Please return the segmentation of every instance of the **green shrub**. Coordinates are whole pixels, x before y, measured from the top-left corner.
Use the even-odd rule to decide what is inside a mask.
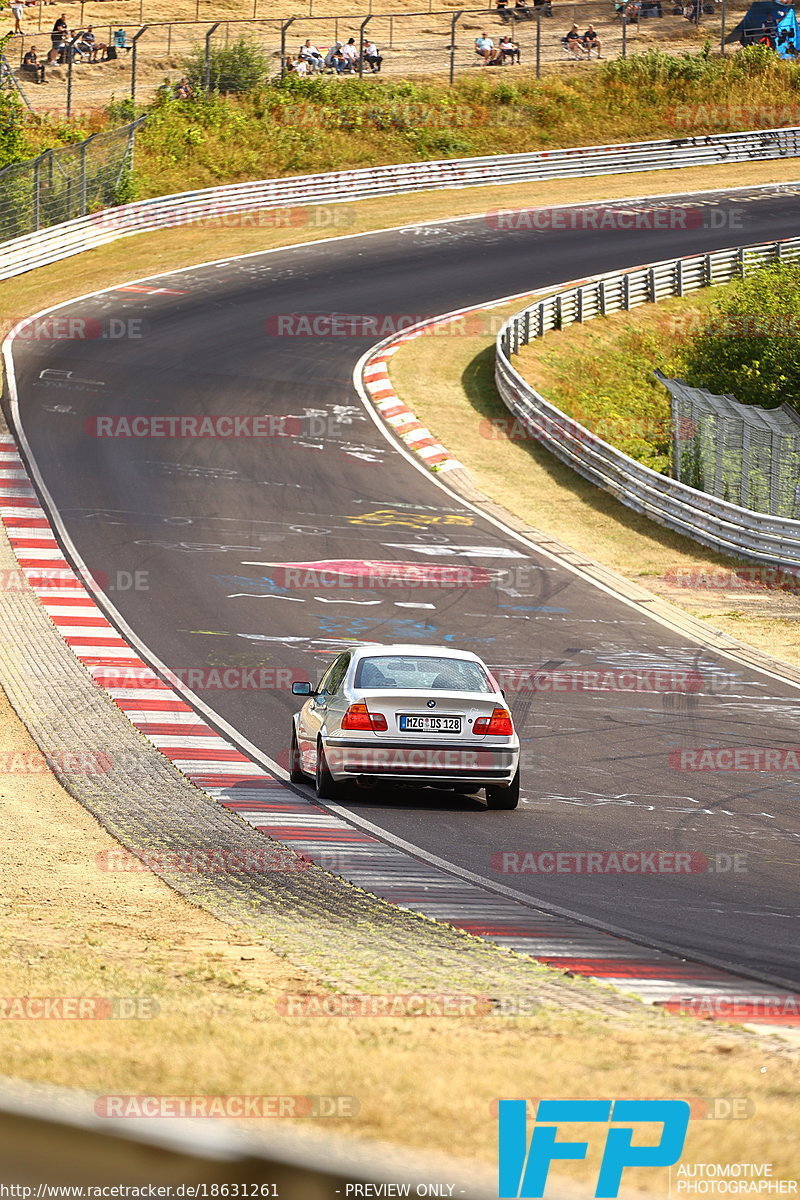
[[[787,264],[775,264],[731,284],[711,311],[709,323],[688,339],[682,351],[681,375],[693,386],[704,387],[718,394],[731,393],[741,402],[772,408],[786,402],[800,412],[800,267]]]
[[[261,47],[241,36],[237,41],[226,46],[212,44],[210,48],[208,78],[210,90],[222,94],[236,94],[252,91],[265,83],[270,74],[270,65]],[[183,69],[195,91],[204,91],[206,84],[206,57],[205,46],[199,46],[184,60]]]

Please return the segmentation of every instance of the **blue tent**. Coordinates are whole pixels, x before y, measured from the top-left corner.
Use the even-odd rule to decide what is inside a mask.
[[[794,8],[768,0],[754,0],[744,17],[725,39],[729,43],[738,41],[745,45],[762,43],[769,46],[783,58],[795,58],[797,54],[798,38],[798,26]]]

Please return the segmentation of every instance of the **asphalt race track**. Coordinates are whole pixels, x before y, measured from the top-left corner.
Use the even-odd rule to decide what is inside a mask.
[[[353,365],[393,322],[382,321],[378,336],[357,321],[349,335],[315,336],[289,314],[431,315],[570,279],[684,254],[796,235],[798,200],[790,188],[681,200],[690,216],[685,228],[505,230],[482,218],[400,229],[191,268],[129,289],[111,289],[58,310],[110,335],[77,340],[33,334],[13,343],[22,423],[35,462],[81,560],[107,584],[110,602],[156,657],[192,685],[193,671],[274,669],[275,687],[195,687],[205,703],[270,757],[286,765],[290,714],[298,703],[285,686],[288,678],[315,678],[333,653],[354,640],[446,642],[480,653],[493,667],[566,672],[688,672],[703,687],[681,692],[568,690],[510,694],[524,745],[523,801],[515,813],[488,813],[480,801],[433,791],[365,792],[350,808],[381,829],[487,879],[701,958],[721,960],[752,976],[800,984],[797,948],[797,772],[679,770],[682,748],[798,747],[798,694],[790,684],[714,656],[485,521],[406,461],[365,412],[352,386]],[[500,851],[679,851],[693,856],[689,873],[507,874],[498,869]],[[288,436],[193,438],[97,436],[97,417],[267,413]],[[477,568],[465,586],[397,587],[326,586],[298,564],[366,561]]]

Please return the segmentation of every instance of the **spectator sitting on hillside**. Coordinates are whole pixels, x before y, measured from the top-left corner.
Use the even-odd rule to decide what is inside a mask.
[[[526,0],[515,0],[514,11],[516,18],[524,18],[533,19],[534,14]]]
[[[377,45],[371,41],[364,46],[364,59],[366,63],[374,73],[379,73],[382,65],[383,57],[379,52]]]
[[[22,63],[22,67],[26,72],[34,74],[37,83],[45,83],[45,64],[39,62],[35,48],[31,47],[24,55]]]
[[[190,100],[194,98],[194,91],[187,77],[183,76],[174,86],[174,98],[180,100]]]
[[[348,41],[342,48],[342,53],[350,64],[350,69],[353,70],[357,67],[360,61],[360,55],[353,36]]]
[[[350,70],[350,65],[348,59],[342,54],[342,43],[338,40],[327,52],[324,62],[326,67],[334,69],[337,74],[345,73]]]
[[[593,50],[596,54],[597,58],[601,58],[601,44],[598,36],[591,22],[582,36],[582,42],[590,59]]]
[[[93,30],[93,26],[89,25],[82,37],[83,42],[86,46],[90,57],[90,62],[98,62],[98,56],[104,57],[107,50],[107,45],[103,43],[99,43]]]
[[[93,44],[93,40],[89,40],[89,29],[79,31],[73,35],[72,43],[74,52],[81,57],[87,57],[90,61],[94,61],[95,48]]]
[[[576,24],[573,24],[563,39],[563,43],[565,47],[575,59],[584,59],[588,53],[584,46]]]
[[[502,12],[507,11],[508,8],[509,0],[495,0],[496,6],[497,11]]]
[[[322,70],[324,66],[324,59],[318,48],[312,44],[310,39],[306,39],[305,43],[301,46],[298,55],[299,59],[306,61],[311,69],[318,71]]]
[[[305,59],[299,58],[296,60],[291,56],[287,55],[285,63],[285,67],[286,73],[298,77],[305,77],[308,73],[308,64]]]
[[[495,49],[494,44],[492,40],[484,30],[480,36],[475,39],[475,52],[488,64],[494,62],[499,56],[499,51]]]
[[[500,40],[498,48],[501,61],[504,62],[507,60],[518,63],[520,62],[520,48],[518,44],[512,41],[509,35],[503,35]]]

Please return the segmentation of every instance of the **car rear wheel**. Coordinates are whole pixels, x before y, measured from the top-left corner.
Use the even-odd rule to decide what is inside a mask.
[[[293,721],[290,742],[289,771],[289,777],[291,782],[296,784],[308,782],[302,769],[299,745],[297,740],[296,729]]]
[[[322,744],[320,741],[317,748],[316,774],[315,778],[316,794],[319,799],[332,800],[339,798],[341,791],[340,787],[333,778],[329,769]]]
[[[518,768],[516,773],[510,785],[506,787],[487,786],[486,790],[487,806],[489,810],[508,810],[515,809],[518,805],[520,793],[520,774]]]

